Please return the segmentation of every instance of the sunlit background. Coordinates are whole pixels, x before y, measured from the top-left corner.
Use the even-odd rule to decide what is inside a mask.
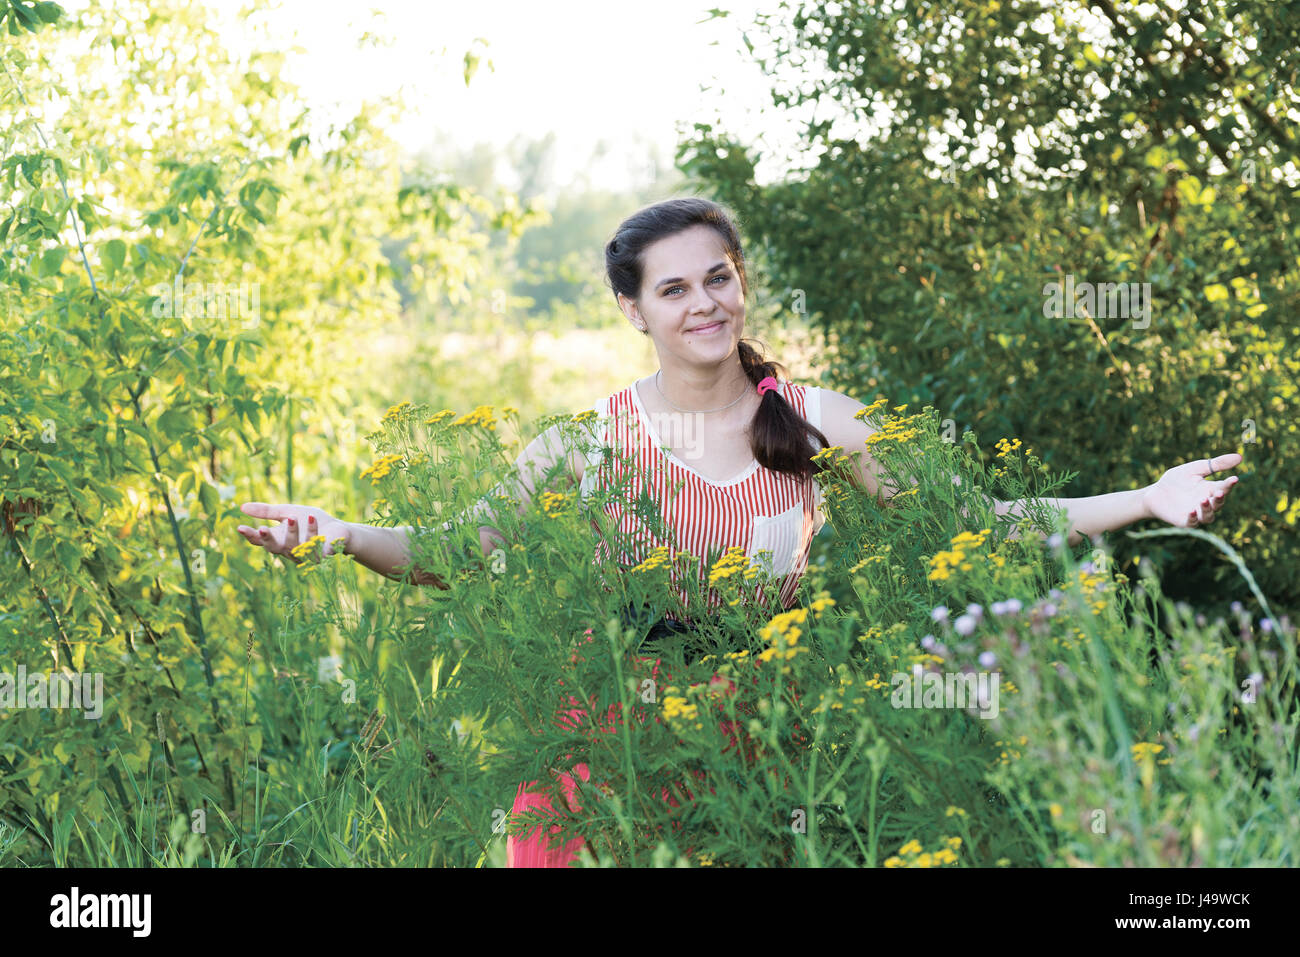
[[[743,0],[720,11],[715,3],[675,0],[651,5],[593,0],[394,3],[359,14],[355,3],[289,0],[246,17],[237,3],[217,3],[232,38],[245,36],[249,24],[263,19],[294,48],[286,71],[326,118],[348,116],[364,102],[396,97],[406,112],[394,121],[390,134],[413,154],[455,170],[457,181],[483,187],[496,182],[568,217],[557,226],[559,247],[584,266],[590,315],[614,320],[611,328],[570,328],[556,320],[524,336],[480,326],[469,332],[447,331],[438,340],[439,354],[449,362],[471,362],[488,342],[491,354],[534,370],[531,384],[556,410],[587,405],[601,396],[567,387],[562,396],[551,391],[552,384],[574,383],[576,373],[603,396],[658,366],[649,341],[631,333],[602,284],[601,247],[620,219],[645,203],[689,191],[671,167],[680,132],[698,121],[725,118],[729,129],[765,149],[756,173],[765,182],[807,160],[791,114],[771,112],[770,83],[745,47],[742,35],[757,13],[774,10],[778,3]],[[802,323],[767,325],[760,331],[752,320],[747,331],[784,348],[780,357],[794,374],[807,375],[819,364],[809,331]],[[466,404],[518,401],[469,385]],[[419,348],[405,333],[383,343],[382,354]],[[466,84],[464,53],[480,58],[470,83]],[[522,170],[515,160],[527,149],[532,166]]]
[[[250,4],[208,0],[205,19],[231,58],[240,62],[255,50],[280,52],[279,78],[297,87],[297,97],[310,107],[309,128],[322,135],[365,110],[404,153],[406,168],[486,193],[508,192],[545,213],[546,223],[531,226],[477,289],[475,303],[406,300],[360,352],[345,353],[392,400],[439,401],[458,406],[514,404],[532,412],[582,409],[657,367],[652,345],[624,322],[603,276],[603,246],[622,219],[649,201],[696,192],[673,167],[681,136],[699,122],[719,123],[760,152],[755,177],[767,183],[815,161],[800,133],[807,110],[771,111],[771,83],[749,49],[754,19],[780,4],[747,0],[719,9],[710,3],[674,0],[653,4],[574,2],[390,3],[381,8],[329,0]],[[800,318],[766,302],[751,311],[745,334],[761,338],[797,379],[812,376],[821,367],[817,340]],[[431,395],[426,371],[406,370],[405,357],[440,358],[457,384],[455,395]],[[169,91],[154,90],[157,113],[136,126],[141,133],[170,109]],[[103,74],[69,77],[73,90],[91,90],[113,71],[106,62]],[[70,14],[101,8],[107,16],[129,16],[129,10],[69,0]],[[58,96],[40,109],[51,127],[60,121]],[[88,42],[75,34],[60,39],[69,50]],[[511,308],[484,309],[505,292]],[[503,362],[515,371],[500,376]]]

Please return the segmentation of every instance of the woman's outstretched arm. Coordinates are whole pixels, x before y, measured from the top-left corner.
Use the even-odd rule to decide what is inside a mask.
[[[518,499],[517,515],[522,516],[539,490],[539,485],[559,462],[565,461],[568,465],[559,471],[558,485],[571,488],[583,480],[584,458],[565,448],[558,423],[539,434],[519,455],[510,476],[499,483],[461,516],[484,515],[490,511],[489,499],[500,494]],[[410,537],[416,530],[410,526],[401,526],[393,529],[357,524],[363,539],[371,532],[396,532],[395,536],[375,537],[372,557],[376,559],[381,574],[398,573],[398,580],[404,580],[399,573],[411,564],[409,545]],[[508,546],[509,542],[505,534],[495,525],[483,524],[478,527],[480,552],[486,560],[495,548]],[[433,576],[417,569],[414,581],[418,584],[430,584],[444,589],[450,586]],[[455,524],[455,520],[444,522],[434,530],[423,530],[425,534],[444,532]],[[394,559],[395,565],[386,564]]]
[[[1038,502],[1066,511],[1068,524],[1067,544],[1073,545],[1090,536],[1121,528],[1140,520],[1158,519],[1176,527],[1190,527],[1212,523],[1219,508],[1240,479],[1235,475],[1219,480],[1209,480],[1208,475],[1233,469],[1243,461],[1239,453],[1226,453],[1207,459],[1198,459],[1167,470],[1157,482],[1142,488],[1077,498],[1049,498],[995,502],[995,513],[1024,516],[1027,502]]]
[[[1156,519],[1180,528],[1211,523],[1240,476],[1211,481],[1207,476],[1235,468],[1243,460],[1239,453],[1227,453],[1187,462],[1167,470],[1157,482],[1143,488],[1076,498],[1046,498],[1005,501],[994,500],[995,514],[1025,517],[1029,503],[1037,503],[1066,511],[1068,524],[1068,543],[1073,546],[1087,537],[1127,526],[1141,520]],[[831,443],[847,451],[865,449],[868,437],[880,430],[870,417],[857,415],[867,407],[853,398],[824,388],[822,395],[822,429]],[[857,457],[857,476],[863,487],[883,505],[899,491],[885,478],[878,462],[866,451]],[[1019,537],[1019,527],[1011,532],[1011,537]]]
[[[432,586],[444,589],[450,586],[433,574],[411,566],[410,536],[418,531],[412,526],[384,527],[338,520],[321,509],[302,505],[249,502],[241,508],[247,515],[282,523],[272,527],[239,526],[238,530],[249,542],[296,562],[292,549],[318,533],[327,539],[323,554],[331,554],[334,542],[342,540],[343,550],[354,557],[358,563],[392,580]],[[541,433],[518,456],[512,476],[494,488],[494,493],[511,489],[520,502],[519,514],[523,515],[537,490],[538,484],[562,458],[569,465],[559,473],[563,484],[582,482],[584,461],[581,455],[565,451],[558,425]],[[507,544],[506,536],[494,525],[484,524],[479,527],[479,545],[485,559],[496,548]],[[487,495],[469,510],[470,514],[482,514],[487,508]],[[446,530],[454,522],[443,522],[441,529]]]

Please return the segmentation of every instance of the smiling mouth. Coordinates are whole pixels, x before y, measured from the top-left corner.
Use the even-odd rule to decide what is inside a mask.
[[[689,332],[695,332],[710,333],[716,331],[725,324],[725,320],[717,320],[717,321],[687,330]]]

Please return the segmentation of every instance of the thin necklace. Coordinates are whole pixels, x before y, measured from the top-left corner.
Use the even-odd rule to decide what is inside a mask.
[[[658,370],[656,374],[655,381],[656,388],[663,399],[674,409],[679,412],[697,414],[706,414],[725,410],[737,404],[745,395],[747,390],[743,389],[741,393],[736,399],[724,406],[710,410],[688,410],[680,408],[667,399],[659,385],[659,380],[662,370]]]

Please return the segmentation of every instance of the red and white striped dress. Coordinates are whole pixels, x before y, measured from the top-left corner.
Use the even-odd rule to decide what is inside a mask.
[[[783,609],[790,607],[807,562],[812,538],[824,523],[821,507],[821,490],[814,477],[801,481],[753,462],[736,477],[719,483],[706,478],[664,448],[660,436],[632,384],[596,405],[595,447],[587,457],[580,493],[585,497],[627,477],[625,492],[635,500],[643,490],[653,497],[674,540],[658,542],[632,512],[629,499],[615,496],[603,506],[607,515],[628,538],[618,560],[626,568],[643,561],[655,545],[668,545],[670,558],[682,550],[697,558],[702,589],[707,586],[708,571],[717,555],[730,546],[741,546],[753,561],[767,562],[781,583],[779,598]],[[540,825],[521,838],[507,837],[507,867],[563,867],[575,860],[584,841],[577,836],[548,851]],[[820,388],[781,383],[780,393],[812,424],[820,429]],[[529,782],[518,787],[512,807],[513,815],[538,807],[553,810],[549,800]],[[592,774],[584,761],[567,773],[556,770],[565,802],[578,809],[576,776],[588,782]],[[587,714],[572,695],[562,720],[570,728]],[[609,542],[600,540],[594,562],[605,568],[611,560]],[[632,474],[627,476],[621,458],[605,455],[604,448],[626,453]],[[719,727],[735,741],[738,730],[725,720]],[[716,591],[708,591],[708,607],[716,607],[723,600]],[[761,587],[751,592],[764,606],[770,604]],[[685,607],[689,597],[680,585],[677,596]],[[549,834],[559,833],[560,824],[550,826]],[[676,581],[678,562],[670,564]],[[675,805],[665,788],[661,796]]]
[[[815,478],[801,479],[763,467],[755,460],[737,476],[725,481],[711,481],[666,449],[633,383],[596,404],[595,437],[600,447],[626,450],[635,466],[628,478],[619,459],[599,451],[587,456],[581,490],[583,498],[614,480],[630,479],[625,491],[632,501],[644,491],[652,497],[674,537],[670,542],[655,538],[633,512],[628,498],[614,498],[603,508],[626,544],[616,562],[627,569],[643,561],[655,546],[667,546],[670,560],[681,551],[697,558],[701,591],[707,588],[709,569],[725,549],[736,546],[743,548],[753,564],[761,564],[780,578],[779,611],[789,608],[806,567],[812,538],[825,522],[821,507],[822,491]],[[820,388],[781,382],[780,393],[810,423],[820,429]],[[597,548],[595,561],[602,566],[611,561],[611,545],[602,539]],[[684,585],[675,589],[689,620],[698,611],[690,608]],[[750,592],[758,603],[771,608],[769,597],[762,586]],[[717,608],[724,601],[716,590],[708,590],[706,608]],[[671,563],[674,584],[680,582],[678,564]]]

